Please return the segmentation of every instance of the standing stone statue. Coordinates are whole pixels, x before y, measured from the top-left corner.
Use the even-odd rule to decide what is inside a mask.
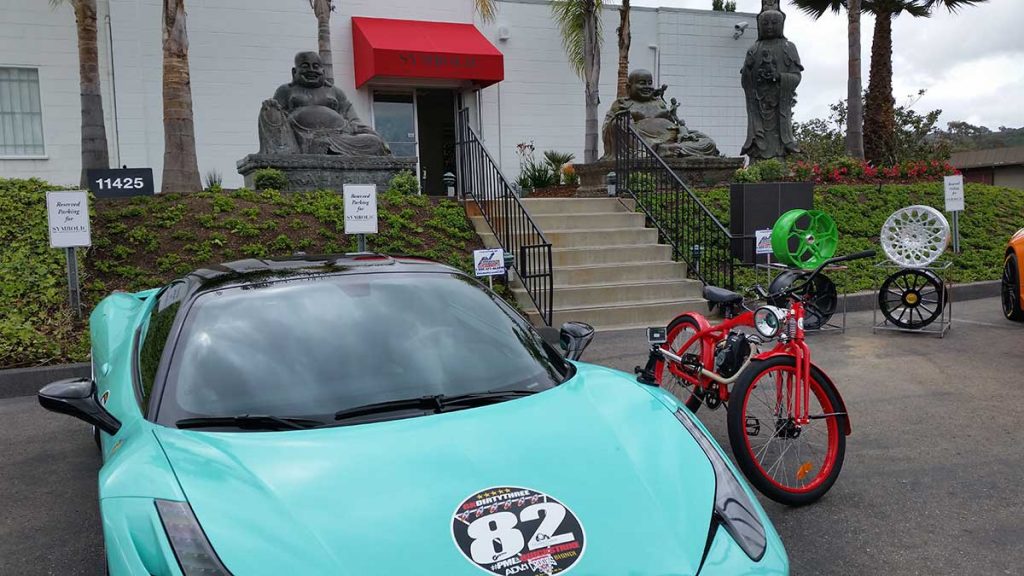
[[[757,18],[758,28],[758,39],[748,51],[741,72],[741,83],[745,93],[748,118],[748,134],[741,153],[750,156],[751,162],[773,158],[781,158],[800,151],[793,135],[792,113],[796,100],[796,89],[801,80],[803,68],[795,45],[784,37],[785,14],[779,9],[779,0],[763,0],[763,9]]]
[[[655,89],[652,72],[638,68],[629,74],[627,84],[628,96],[614,101],[606,116],[603,131],[604,159],[615,158],[615,132],[614,119],[621,114],[629,114],[638,133],[660,157],[717,157],[721,156],[716,144],[710,137],[696,130],[689,129],[677,115],[678,103],[674,97],[667,105],[663,97],[668,85]]]
[[[374,130],[360,121],[351,104],[342,91],[328,82],[325,78],[321,59],[316,52],[301,52],[295,56],[291,82],[278,88],[273,98],[263,102],[259,118],[260,154],[306,154],[352,156],[391,156],[391,150]]]

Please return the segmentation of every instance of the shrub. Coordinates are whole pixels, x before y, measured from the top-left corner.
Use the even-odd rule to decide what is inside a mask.
[[[752,183],[761,181],[761,175],[760,170],[756,164],[747,167],[738,169],[734,175],[734,180],[739,183]]]
[[[547,164],[556,181],[555,184],[564,183],[568,183],[562,181],[561,176],[564,174],[563,169],[567,165],[576,157],[571,153],[561,153],[554,150],[549,150],[544,152],[544,157]]]
[[[781,161],[777,159],[766,159],[755,164],[760,176],[761,181],[770,182],[782,180],[788,175],[788,170],[785,164]]]
[[[388,184],[387,192],[410,195],[419,194],[419,182],[415,174],[407,170],[405,170],[392,177]]]
[[[579,185],[579,176],[576,172],[574,166],[568,163],[562,167],[562,182],[567,185]]]
[[[264,168],[256,171],[253,180],[257,190],[283,190],[287,185],[287,178],[283,172],[279,170],[271,168]]]
[[[207,171],[205,179],[206,181],[206,191],[219,192],[222,188],[222,181],[223,179],[221,173],[215,169]]]

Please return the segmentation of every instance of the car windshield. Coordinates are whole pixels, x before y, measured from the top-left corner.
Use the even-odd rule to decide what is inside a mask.
[[[172,356],[157,421],[170,425],[182,418],[252,414],[314,418],[330,422],[336,412],[380,402],[441,394],[451,395],[500,390],[542,391],[559,384],[572,368],[504,303],[468,278],[449,273],[370,273],[296,278],[208,292],[199,296],[188,312]]]

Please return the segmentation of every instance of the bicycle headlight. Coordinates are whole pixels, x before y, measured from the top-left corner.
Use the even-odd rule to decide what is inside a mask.
[[[772,306],[763,306],[754,311],[754,326],[758,333],[763,337],[770,339],[776,337],[783,327],[786,316],[786,312],[779,308]]]
[[[184,576],[231,576],[230,572],[223,565],[214,551],[188,503],[163,500],[155,500],[156,507],[170,544]]]
[[[675,412],[677,418],[698,443],[712,463],[716,478],[714,516],[718,523],[723,526],[746,554],[756,562],[762,558],[766,549],[766,536],[764,528],[756,512],[753,504],[719,451],[715,448],[707,437],[691,420],[682,408]]]

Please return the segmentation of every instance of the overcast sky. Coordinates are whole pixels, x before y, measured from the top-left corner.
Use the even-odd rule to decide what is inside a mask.
[[[962,120],[996,129],[1000,126],[1024,127],[1024,9],[1024,0],[991,0],[986,4],[964,8],[957,14],[950,14],[943,8],[927,19],[901,15],[894,20],[893,33],[894,96],[898,104],[908,103],[920,88],[928,92],[913,107],[919,113],[942,108],[941,126],[952,120]],[[828,14],[816,22],[785,0],[780,3],[787,15],[786,35],[798,48],[805,71],[798,92],[796,119],[800,121],[828,115],[828,104],[845,98],[847,82],[847,49],[846,16]],[[862,19],[863,83],[867,87],[874,19],[866,15]],[[635,6],[666,6],[709,9],[712,0],[632,0]],[[739,12],[760,13],[762,0],[736,0]],[[756,23],[751,21],[748,33],[756,33]]]

